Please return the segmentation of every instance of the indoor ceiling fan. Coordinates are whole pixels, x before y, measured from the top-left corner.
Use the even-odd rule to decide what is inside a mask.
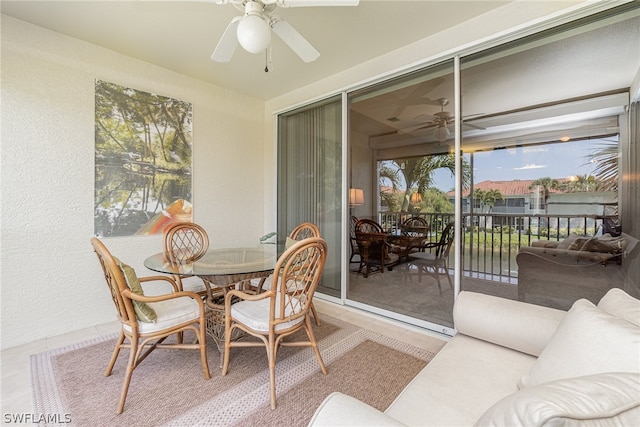
[[[247,51],[251,53],[259,53],[264,51],[269,47],[271,39],[271,30],[283,40],[304,62],[311,62],[317,59],[320,54],[300,33],[284,20],[270,14],[278,7],[344,6],[355,6],[359,5],[359,0],[217,0],[216,4],[233,4],[238,10],[245,12],[243,16],[234,17],[227,27],[211,56],[212,60],[219,62],[229,62],[239,44]]]
[[[430,129],[434,129],[433,136],[439,141],[445,141],[450,137],[451,133],[447,125],[454,122],[455,116],[451,113],[443,109],[449,104],[448,98],[440,98],[436,100],[436,104],[441,106],[441,111],[427,116],[431,116],[431,119],[425,122],[398,130],[398,134],[414,133]],[[484,128],[464,122],[463,125],[474,129],[484,130]],[[420,118],[421,116],[416,117]]]

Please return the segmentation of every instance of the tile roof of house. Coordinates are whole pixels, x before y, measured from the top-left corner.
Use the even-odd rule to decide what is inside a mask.
[[[474,184],[474,189],[479,190],[479,189],[484,191],[494,189],[499,191],[504,196],[528,195],[534,192],[529,188],[535,180],[523,180],[497,181],[487,180]],[[463,191],[463,198],[469,195],[469,189]],[[551,193],[562,192],[559,190],[549,189]],[[447,193],[450,197],[453,197],[455,193],[451,191]],[[565,180],[563,177],[562,179],[556,179],[560,182]]]

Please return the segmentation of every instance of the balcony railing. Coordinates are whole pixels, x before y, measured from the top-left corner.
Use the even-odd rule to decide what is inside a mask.
[[[475,273],[487,275],[492,280],[507,281],[518,276],[516,256],[521,246],[529,246],[533,240],[561,240],[573,233],[589,237],[612,231],[610,225],[616,222],[616,216],[570,215],[541,215],[490,213],[481,214],[463,214],[462,257],[463,269],[464,273]],[[453,214],[431,213],[382,212],[377,219],[387,233],[399,234],[400,226],[408,217],[416,216],[424,218],[431,226],[430,241],[438,241],[441,233],[447,223],[454,220]],[[450,256],[450,265],[453,265],[453,250]]]

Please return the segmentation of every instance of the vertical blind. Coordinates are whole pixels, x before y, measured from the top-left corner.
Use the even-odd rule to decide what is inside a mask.
[[[341,95],[278,116],[278,155],[277,232],[281,242],[294,227],[303,222],[313,222],[319,226],[322,237],[327,241],[329,252],[320,290],[324,287],[340,290],[340,271],[341,191],[341,172],[342,166],[341,150],[342,144]]]

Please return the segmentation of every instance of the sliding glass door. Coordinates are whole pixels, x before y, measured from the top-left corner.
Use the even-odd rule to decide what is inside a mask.
[[[363,200],[350,206],[350,215],[357,229],[358,220],[375,221],[384,237],[384,253],[380,258],[375,247],[369,246],[372,234],[355,232],[352,237],[357,255],[350,258],[347,285],[347,303],[449,334],[453,327],[452,311],[454,296],[453,247],[451,243],[458,228],[449,225],[454,219],[454,198],[450,195],[454,184],[455,162],[451,143],[453,135],[450,129],[455,119],[452,112],[455,104],[453,62],[449,60],[417,72],[349,93],[349,116],[350,188],[363,190]]]
[[[348,91],[346,149],[341,148],[341,95],[279,116],[278,179],[278,234],[282,237],[301,220],[318,222],[333,251],[320,292],[340,299],[343,303],[447,334],[453,333],[452,307],[458,288],[565,309],[580,297],[597,301],[610,287],[620,287],[639,297],[637,276],[640,254],[638,212],[634,196],[638,187],[638,108],[629,107],[630,86],[637,81],[640,21],[638,3],[629,3],[598,15],[480,51],[469,51],[404,75]],[[564,264],[549,254],[555,250],[569,252]],[[341,218],[349,218],[351,226],[343,225]]]
[[[627,144],[626,110],[629,100],[628,79],[634,72],[626,54],[639,49],[638,34],[640,19],[635,14],[619,15],[608,13],[605,19],[592,18],[552,32],[534,35],[516,42],[461,58],[462,114],[467,131],[463,132],[462,149],[473,169],[471,185],[462,195],[464,225],[463,244],[462,288],[567,310],[578,298],[587,298],[596,304],[610,287],[625,287],[625,250],[609,251],[603,248],[609,243],[623,245],[619,214],[619,160],[622,145]],[[595,75],[608,77],[594,79]]]

